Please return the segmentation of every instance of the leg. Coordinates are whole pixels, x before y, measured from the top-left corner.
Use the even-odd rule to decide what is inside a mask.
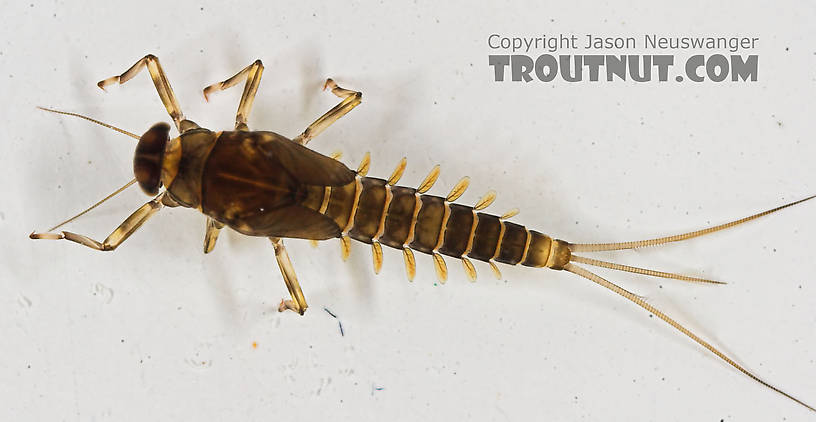
[[[157,57],[151,54],[148,54],[119,76],[114,76],[104,80],[100,81],[97,85],[104,90],[106,86],[116,83],[122,84],[134,77],[137,74],[146,66],[150,74],[161,100],[175,124],[178,130],[182,133],[187,130],[198,127],[194,122],[185,119],[175,96],[167,78],[160,65]]]
[[[204,243],[204,252],[205,254],[210,252],[214,249],[220,229],[225,225],[209,217],[207,217],[206,226],[206,231]]]
[[[303,133],[293,139],[296,142],[305,145],[329,126],[361,103],[362,93],[342,88],[338,86],[330,77],[324,84],[324,90],[328,87],[337,96],[344,99],[340,103],[327,112],[306,128]]]
[[[161,201],[164,194],[161,194],[138,209],[132,214],[102,242],[100,242],[85,236],[69,232],[63,231],[59,233],[31,233],[30,239],[45,239],[58,240],[63,239],[78,243],[96,250],[105,251],[111,251],[115,249],[139,228],[146,221],[163,206]]]
[[[297,279],[293,266],[281,238],[269,237],[273,244],[277,261],[284,280],[290,293],[292,300],[282,300],[278,310],[282,312],[287,309],[291,310],[303,315],[308,306]]]
[[[237,74],[226,80],[206,87],[203,91],[205,100],[209,101],[209,96],[212,92],[224,90],[233,86],[240,82],[244,78],[246,81],[243,93],[238,108],[235,126],[236,130],[247,131],[248,129],[246,125],[261,78],[264,68],[261,60],[256,60],[255,62],[246,67]]]

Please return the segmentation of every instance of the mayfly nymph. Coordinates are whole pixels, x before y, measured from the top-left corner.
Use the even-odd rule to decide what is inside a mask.
[[[170,124],[157,123],[140,136],[84,116],[50,109],[45,110],[87,119],[139,140],[134,153],[134,179],[88,209],[45,232],[30,234],[31,239],[69,240],[100,251],[113,251],[164,206],[194,208],[206,216],[204,253],[212,252],[220,230],[225,226],[245,235],[269,237],[291,299],[281,301],[280,310],[290,310],[303,314],[308,307],[283,241],[284,237],[318,241],[339,238],[344,259],[348,257],[351,239],[371,245],[375,273],[382,266],[382,245],[402,250],[408,279],[416,277],[414,251],[432,255],[438,279],[445,282],[448,271],[444,255],[459,260],[469,278],[474,281],[477,275],[472,260],[487,262],[497,276],[501,276],[497,263],[569,271],[608,289],[653,314],[753,380],[816,412],[813,407],[759,378],[719,350],[635,294],[585,269],[581,264],[691,282],[712,283],[716,281],[612,263],[575,254],[655,246],[705,235],[738,225],[814,198],[812,196],[731,222],[683,234],[639,241],[606,243],[570,243],[508,221],[517,211],[511,211],[499,216],[481,212],[493,202],[496,193],[489,192],[473,206],[454,203],[469,186],[465,177],[444,197],[427,194],[439,176],[439,166],[434,167],[418,187],[397,186],[407,163],[403,158],[388,179],[367,177],[370,161],[367,153],[355,172],[333,157],[325,156],[304,146],[361,102],[362,93],[339,87],[331,78],[323,85],[342,100],[293,139],[272,132],[249,130],[247,122],[264,67],[258,59],[231,78],[204,88],[204,97],[245,81],[233,131],[210,131],[185,118],[156,56],[148,55],[120,75],[98,82],[100,88],[127,81],[146,67],[162,100],[180,135],[170,138]],[[103,241],[58,229],[136,182],[152,199],[135,211]]]

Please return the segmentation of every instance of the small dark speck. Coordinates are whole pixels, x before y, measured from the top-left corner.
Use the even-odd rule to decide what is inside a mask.
[[[649,314],[649,317],[652,318],[653,316],[653,314]]]
[[[30,369],[31,367],[30,363],[28,366],[27,364],[27,368]]]
[[[140,359],[139,363],[142,364],[143,363],[143,359]]]
[[[773,252],[777,252],[776,248],[773,248]]]
[[[121,339],[120,342],[123,343],[126,341],[123,339]]]
[[[785,51],[789,51],[789,47],[787,47],[786,46]]]
[[[780,121],[775,122],[777,123],[778,127],[782,127],[783,125],[784,124]]]
[[[204,8],[202,7],[200,7],[200,11],[204,11]]]
[[[313,13],[312,16],[315,17],[316,17],[316,13]]]
[[[31,5],[30,3],[30,7],[33,8],[34,6],[33,2]]]

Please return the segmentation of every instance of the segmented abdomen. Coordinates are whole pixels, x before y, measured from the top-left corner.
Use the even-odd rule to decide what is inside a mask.
[[[512,265],[518,264],[535,267],[545,267],[549,258],[552,241],[550,237],[520,225],[506,221],[497,216],[476,211],[473,207],[449,202],[443,197],[418,193],[416,188],[389,185],[383,178],[359,177],[355,181],[345,186],[332,188],[315,188],[310,191],[308,205],[332,218],[350,238],[369,244],[380,244],[399,249],[409,249],[428,254],[441,254],[456,258],[468,258],[491,263],[495,261]]]

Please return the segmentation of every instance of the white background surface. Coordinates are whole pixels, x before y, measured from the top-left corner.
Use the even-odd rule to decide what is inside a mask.
[[[34,110],[37,104],[81,112],[138,133],[167,118],[146,73],[106,94],[95,88],[96,81],[121,72],[149,51],[159,56],[186,115],[206,128],[231,128],[240,88],[219,94],[206,105],[199,91],[261,57],[266,68],[249,126],[293,136],[338,100],[319,89],[326,76],[364,92],[364,103],[309,145],[321,152],[344,151],[344,161],[353,169],[366,150],[373,154],[372,175],[387,176],[402,156],[409,158],[404,183],[416,186],[435,162],[444,168],[434,193],[443,195],[464,174],[473,180],[462,201],[471,204],[489,188],[500,192],[493,213],[519,206],[522,212],[514,221],[570,241],[622,241],[681,232],[724,221],[816,193],[815,146],[816,6],[810,1],[725,6],[703,2],[596,5],[562,2],[474,6],[470,3],[357,3],[345,7],[299,3],[220,6],[223,2],[134,2],[116,7],[34,1],[4,3],[0,57],[2,93],[0,239],[5,248],[0,258],[0,420],[418,420],[804,420],[814,414],[743,376],[667,326],[621,298],[571,274],[503,266],[504,280],[496,282],[486,265],[476,263],[481,279],[470,285],[457,261],[448,260],[451,276],[446,286],[436,285],[430,257],[419,254],[416,282],[407,283],[399,252],[386,248],[383,272],[375,277],[368,248],[355,242],[349,263],[341,262],[337,240],[313,249],[303,240],[288,243],[311,309],[303,317],[274,310],[286,293],[268,241],[224,231],[213,254],[201,254],[204,218],[189,209],[164,209],[116,252],[100,253],[66,242],[30,241],[25,237],[83,209],[130,179],[134,141],[98,126]],[[813,248],[815,204],[806,204],[726,233],[657,249],[604,255],[619,262],[722,279],[728,286],[710,287],[609,272],[599,273],[644,296],[771,382],[810,403],[816,403],[816,286]],[[755,83],[494,83],[487,61],[486,37],[493,32],[511,35],[570,33],[759,36],[760,80]],[[134,188],[68,228],[101,239],[148,198]],[[344,337],[323,306],[340,316]]]

